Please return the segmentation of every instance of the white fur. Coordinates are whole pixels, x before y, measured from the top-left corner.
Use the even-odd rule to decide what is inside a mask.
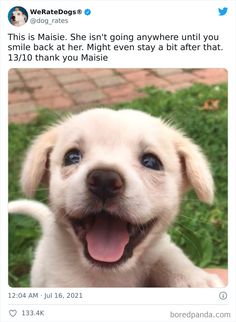
[[[208,274],[194,265],[170,239],[166,231],[177,215],[182,196],[192,186],[201,201],[212,203],[214,190],[213,180],[206,159],[199,148],[179,131],[159,120],[144,113],[131,110],[114,111],[107,109],[93,109],[71,117],[51,128],[36,139],[29,150],[23,168],[21,181],[23,190],[27,196],[32,196],[40,183],[45,182],[49,187],[50,209],[38,203],[22,200],[17,203],[10,203],[10,212],[25,213],[39,220],[44,229],[43,235],[37,248],[31,276],[32,286],[37,287],[96,287],[123,286],[216,287],[223,286],[217,276]],[[143,241],[134,249],[133,256],[115,268],[111,269],[94,266],[84,257],[82,244],[75,236],[72,228],[67,219],[68,216],[80,216],[86,209],[91,211],[103,209],[111,212],[118,212],[121,217],[127,221],[141,224],[153,218],[157,218],[157,222]],[[126,184],[123,198],[115,202],[108,202],[105,206],[92,199],[88,199],[88,192],[85,182],[89,171],[99,168],[112,169],[122,174]],[[164,171],[159,171],[145,168],[140,163],[140,155],[147,152],[156,154],[163,163]],[[84,153],[81,163],[68,169],[63,166],[63,155],[72,148],[78,148]]]
[[[12,20],[12,24],[15,26],[21,26],[25,24],[27,20],[27,18],[25,14],[19,10],[17,10],[13,12],[12,15],[13,16],[15,17],[15,20]]]
[[[50,209],[45,205],[39,202],[31,200],[25,200],[21,200],[13,201],[9,202],[8,207],[9,214],[10,213],[21,213],[25,215],[29,216],[37,220],[40,224],[43,229],[47,227],[54,219],[54,216]]]

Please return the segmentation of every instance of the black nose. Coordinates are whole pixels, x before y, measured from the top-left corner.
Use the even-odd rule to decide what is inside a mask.
[[[87,178],[87,184],[90,191],[100,199],[103,201],[107,200],[105,199],[113,198],[117,196],[121,193],[123,186],[123,181],[119,173],[109,170],[94,170],[89,173],[89,174]]]

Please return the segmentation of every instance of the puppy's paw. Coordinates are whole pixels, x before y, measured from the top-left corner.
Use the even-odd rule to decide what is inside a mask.
[[[203,288],[211,288],[224,287],[224,285],[220,278],[216,275],[214,274],[210,274],[199,268],[195,268],[195,269],[188,273],[174,276],[172,282],[170,286],[179,287]]]

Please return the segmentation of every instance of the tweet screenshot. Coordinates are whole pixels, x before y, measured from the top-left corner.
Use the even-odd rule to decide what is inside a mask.
[[[235,322],[236,284],[236,197],[236,112],[236,2],[232,0],[148,0],[72,1],[36,0],[6,1],[0,0],[0,17],[2,25],[0,32],[1,63],[0,78],[0,212],[0,322],[157,322],[184,321]]]

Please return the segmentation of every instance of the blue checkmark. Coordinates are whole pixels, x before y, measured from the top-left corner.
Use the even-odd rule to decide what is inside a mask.
[[[84,12],[84,14],[88,16],[89,15],[91,14],[91,10],[89,9],[85,9]]]

